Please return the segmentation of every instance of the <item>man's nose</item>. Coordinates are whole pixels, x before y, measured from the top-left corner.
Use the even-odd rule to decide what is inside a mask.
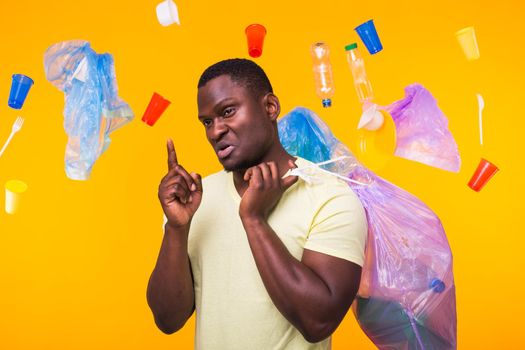
[[[218,119],[216,120],[215,120],[211,128],[210,133],[210,138],[215,141],[217,141],[221,139],[224,134],[228,131],[228,127],[227,126],[222,120]]]

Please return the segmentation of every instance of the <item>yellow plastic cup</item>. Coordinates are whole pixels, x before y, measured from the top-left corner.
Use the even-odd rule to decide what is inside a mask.
[[[470,26],[472,27],[467,27],[460,30],[455,33],[457,39],[468,61],[473,61],[480,58],[480,54],[476,38],[474,27]]]
[[[6,191],[5,204],[5,209],[6,213],[13,215],[19,211],[21,199],[22,194],[27,191],[28,185],[22,181],[18,180],[11,180],[5,183],[5,187]]]
[[[363,128],[358,130],[357,138],[356,153],[357,158],[366,166],[373,171],[377,171],[383,168],[393,159],[396,146],[396,129],[395,124],[390,114],[384,110],[378,110],[383,114],[384,122],[380,128],[374,131],[367,130]]]

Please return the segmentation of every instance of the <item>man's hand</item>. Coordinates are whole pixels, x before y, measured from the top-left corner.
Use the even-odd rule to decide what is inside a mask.
[[[242,197],[239,210],[240,219],[258,219],[267,220],[270,212],[280,199],[283,193],[297,181],[298,176],[289,176],[283,179],[279,173],[277,166],[274,161],[257,165],[248,169],[245,173],[244,180],[249,182],[248,187]],[[291,159],[288,164],[292,168],[297,167]]]
[[[164,212],[167,218],[167,224],[175,228],[184,227],[188,225],[199,206],[202,198],[202,186],[201,175],[192,172],[190,175],[178,162],[173,142],[170,138],[167,143],[168,159],[168,172],[159,185],[158,196]]]

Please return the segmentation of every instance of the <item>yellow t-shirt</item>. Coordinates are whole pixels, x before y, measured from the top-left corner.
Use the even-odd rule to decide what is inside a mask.
[[[203,196],[201,204],[193,218],[189,234],[188,248],[194,280],[196,311],[195,349],[204,350],[278,350],[282,349],[301,350],[323,350],[331,348],[331,337],[315,344],[307,342],[299,331],[285,319],[270,299],[257,269],[238,211],[241,198],[235,188],[232,173],[221,171],[203,179]],[[358,198],[346,183],[328,174],[323,174],[321,183],[309,184],[301,179],[286,191],[269,217],[268,222],[293,256],[300,261],[305,248],[351,261],[362,266],[367,232],[367,223],[364,210]],[[297,156],[297,167],[313,164]]]

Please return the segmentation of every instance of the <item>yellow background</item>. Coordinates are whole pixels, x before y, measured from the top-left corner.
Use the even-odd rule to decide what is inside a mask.
[[[263,23],[268,29],[263,56],[257,60],[268,74],[282,103],[283,115],[298,104],[315,110],[330,126],[338,138],[352,147],[360,109],[342,47],[358,40],[378,102],[385,105],[403,97],[405,85],[419,81],[433,93],[450,122],[450,128],[459,146],[463,163],[460,173],[450,173],[397,157],[378,174],[423,199],[442,219],[454,256],[454,268],[457,291],[458,349],[522,349],[525,296],[523,237],[523,155],[524,51],[523,3],[519,1],[317,1],[178,1],[182,26],[160,27],[155,16],[156,1],[1,1],[0,10],[0,142],[7,138],[17,114],[26,118],[26,123],[0,160],[0,184],[12,179],[23,179],[29,185],[20,214],[12,216],[0,211],[0,349],[190,349],[193,345],[194,318],[180,332],[168,337],[155,328],[145,297],[146,285],[161,243],[162,212],[157,199],[157,186],[166,171],[165,140],[172,136],[182,165],[205,176],[221,168],[197,120],[196,86],[201,70],[218,60],[231,57],[248,57],[243,28],[253,22]],[[63,127],[64,95],[44,79],[43,54],[52,43],[73,39],[87,39],[98,53],[110,52],[114,57],[120,95],[137,114],[134,121],[111,135],[112,144],[95,164],[91,180],[84,182],[69,181],[64,174],[64,152],[67,139]],[[314,92],[309,45],[321,39],[330,45],[336,89],[332,108],[324,110]],[[334,349],[375,349],[349,313],[334,336]],[[36,80],[22,111],[7,108],[12,73],[24,73]],[[352,28],[373,17],[385,50],[371,57],[363,48]],[[466,184],[482,155],[497,164],[501,170],[479,194],[469,189]],[[481,60],[467,63],[453,34],[456,30],[474,24],[481,52]],[[154,128],[139,121],[154,90],[173,102]],[[478,139],[476,91],[484,95],[486,106],[484,115],[485,145],[481,148]]]

